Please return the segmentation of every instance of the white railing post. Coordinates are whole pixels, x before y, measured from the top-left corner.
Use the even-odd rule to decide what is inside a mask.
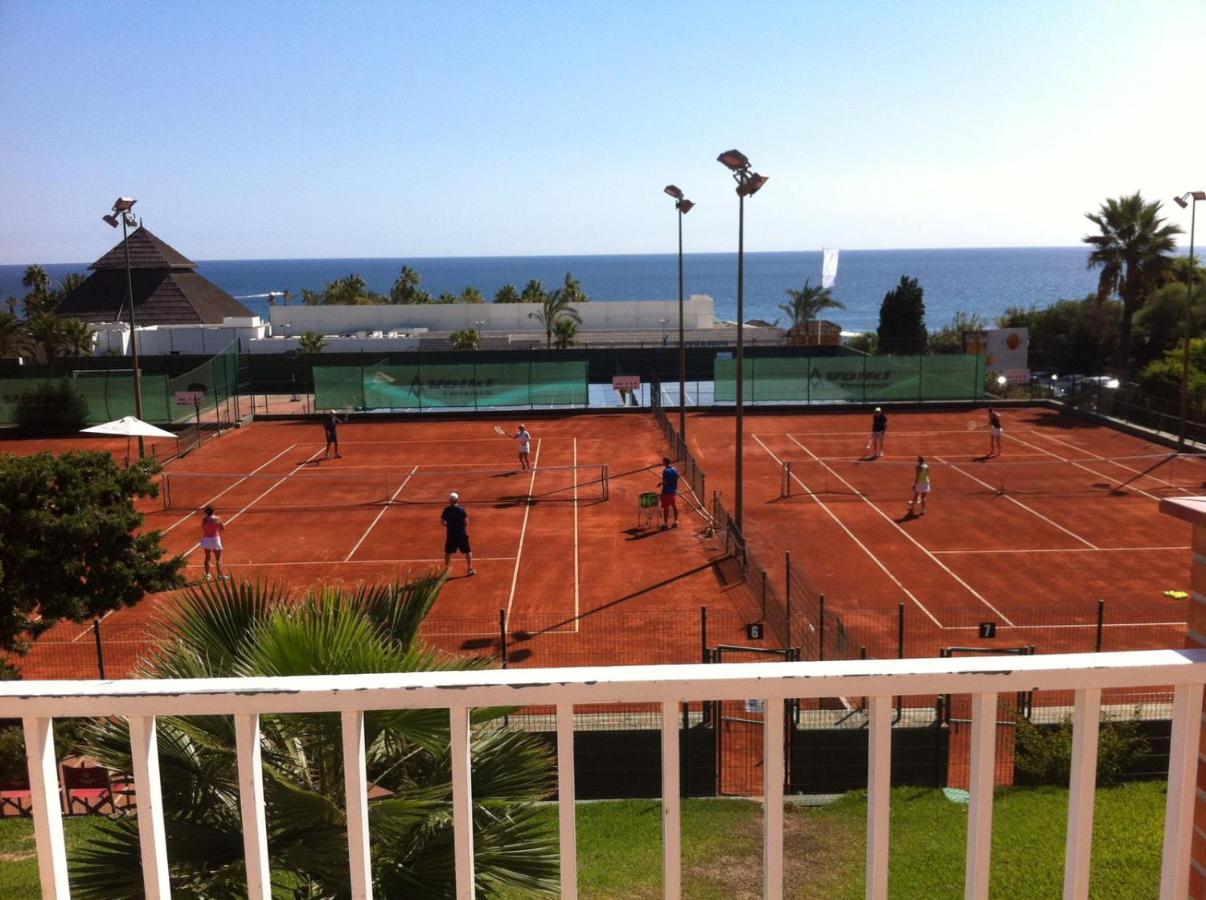
[[[576,900],[577,895],[576,836],[576,794],[574,760],[574,704],[558,704],[556,709],[558,788],[560,874],[560,893],[563,900]]]
[[[993,693],[972,694],[970,789],[964,893],[966,900],[988,900],[989,884],[991,852],[993,795],[995,780],[995,741],[997,710],[997,695]]]
[[[154,900],[170,897],[170,883],[168,869],[157,741],[156,721],[154,716],[133,716],[128,719],[130,732],[137,815],[145,896]]]
[[[1069,792],[1063,896],[1065,900],[1085,900],[1088,896],[1094,816],[1101,694],[1099,689],[1076,690],[1073,717],[1072,753]]]
[[[234,715],[240,808],[247,879],[247,893],[249,900],[271,900],[271,876],[267,845],[259,718],[257,713]]]
[[[784,783],[786,771],[785,764],[784,737],[785,704],[782,698],[773,698],[765,701],[763,748],[764,756],[764,899],[769,900],[780,900],[783,896],[784,875],[783,871],[784,841]]]
[[[1166,806],[1160,891],[1160,900],[1183,900],[1187,897],[1193,832],[1193,819],[1196,796],[1196,778],[1199,762],[1199,739],[1202,715],[1203,684],[1178,685],[1174,692],[1172,728],[1169,749],[1170,760]]]
[[[373,888],[371,862],[367,796],[369,792],[365,752],[364,712],[360,710],[345,710],[341,714],[345,791],[345,809],[348,846],[351,895],[355,900],[371,900]]]
[[[470,726],[469,708],[464,707],[452,707],[450,711],[454,846],[456,877],[456,895],[459,900],[471,900],[475,894],[474,841],[473,826],[473,802],[471,772]]]
[[[677,701],[664,701],[662,705],[661,739],[663,834],[663,896],[673,900],[681,896],[681,813],[679,768],[680,756],[678,714],[679,706]]]
[[[53,718],[24,718],[23,725],[27,762],[32,798],[32,807],[35,829],[35,837],[42,897],[46,900],[65,900],[70,896],[59,786],[59,778],[53,736]]]
[[[889,863],[889,833],[891,770],[891,696],[884,695],[869,698],[867,840],[865,897],[869,900],[886,900],[888,893]]]

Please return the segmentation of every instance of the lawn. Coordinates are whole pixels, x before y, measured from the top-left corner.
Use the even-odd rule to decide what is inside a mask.
[[[585,898],[656,898],[661,896],[661,815],[658,801],[608,801],[578,805],[580,894]],[[1061,895],[1067,791],[1054,788],[999,790],[995,803],[991,895],[1021,900]],[[960,898],[962,894],[967,807],[949,802],[940,791],[902,788],[893,791],[891,814],[891,897]],[[688,800],[682,806],[684,895],[702,900],[761,897],[761,807],[755,802],[731,800]],[[1155,897],[1158,886],[1165,784],[1138,783],[1097,790],[1091,896],[1121,900]],[[788,806],[785,821],[786,897],[851,899],[864,897],[865,795],[855,792],[826,807]],[[37,896],[38,880],[31,821],[27,819],[0,819],[0,897]],[[68,852],[89,836],[96,820],[66,819]],[[554,822],[557,810],[550,805],[544,813]]]

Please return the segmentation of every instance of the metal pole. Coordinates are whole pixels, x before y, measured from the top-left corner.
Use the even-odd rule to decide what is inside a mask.
[[[736,430],[734,520],[738,531],[743,532],[743,418],[744,380],[743,376],[744,350],[743,322],[744,316],[743,277],[744,195],[739,194],[739,236],[738,259],[737,298],[736,377],[735,386],[735,424]]]
[[[505,670],[508,666],[507,621],[507,614],[505,609],[499,609],[499,636],[501,664]]]
[[[1196,272],[1194,264],[1194,234],[1197,198],[1191,200],[1191,227],[1188,272],[1187,270],[1188,284],[1184,329],[1184,342],[1182,374],[1180,420],[1179,446],[1184,448],[1188,439],[1189,375],[1190,348],[1192,329],[1192,312],[1193,290]]]
[[[1096,652],[1102,652],[1104,647],[1104,619],[1105,601],[1100,598],[1097,602],[1096,637],[1095,648]]]
[[[678,213],[678,298],[679,328],[679,429],[680,435],[685,443],[686,437],[685,414],[685,338],[684,315],[684,278],[683,255],[683,212],[679,208]]]
[[[104,655],[101,634],[101,622],[99,618],[93,620],[93,630],[96,649],[98,674],[101,681],[106,679]]]
[[[129,312],[131,328],[131,352],[133,371],[133,380],[135,407],[135,415],[138,419],[143,420],[143,410],[141,390],[137,334],[135,316],[131,266],[128,242],[128,229],[126,215],[123,211],[122,217],[123,241],[127,281],[127,298],[129,302]],[[139,460],[145,459],[145,440],[142,435],[138,435]]]

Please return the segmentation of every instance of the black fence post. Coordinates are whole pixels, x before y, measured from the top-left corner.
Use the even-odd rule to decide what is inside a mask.
[[[898,606],[897,650],[897,658],[901,659],[905,658],[905,604],[901,602]]]
[[[790,551],[785,551],[785,609],[787,638],[787,642],[789,649],[793,644],[792,628],[793,620]]]
[[[825,599],[823,594],[821,594],[818,601],[819,611],[818,661],[824,661],[825,657]]]
[[[766,570],[764,568],[761,572],[762,579],[761,592],[761,620],[765,621],[766,616],[767,600],[768,579]]]
[[[708,655],[708,615],[706,606],[700,606],[700,626],[701,648],[701,662],[705,664],[709,662]]]
[[[499,641],[501,662],[503,670],[508,667],[507,619],[506,609],[499,609]]]
[[[1097,602],[1096,629],[1096,644],[1095,648],[1096,652],[1102,652],[1104,643],[1104,619],[1105,601],[1100,598]]]
[[[106,679],[105,665],[102,638],[101,635],[101,620],[97,617],[93,622],[93,630],[95,642],[97,661],[98,677],[102,680]]]

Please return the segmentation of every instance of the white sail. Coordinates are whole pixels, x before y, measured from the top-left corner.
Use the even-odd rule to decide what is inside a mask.
[[[821,286],[824,288],[829,288],[833,286],[836,281],[839,258],[839,249],[833,248],[822,248],[823,257]]]

